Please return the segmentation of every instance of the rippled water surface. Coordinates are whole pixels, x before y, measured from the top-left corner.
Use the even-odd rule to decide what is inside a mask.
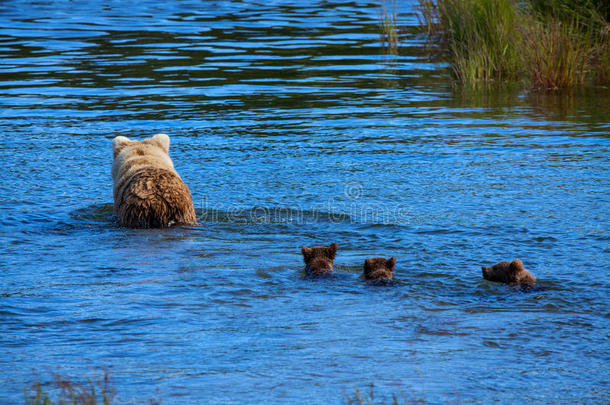
[[[535,94],[510,90],[475,92],[452,89],[447,65],[426,55],[425,38],[417,32],[413,1],[400,2],[401,45],[396,55],[383,50],[377,29],[378,1],[299,1],[145,2],[3,1],[0,6],[0,152],[2,159],[0,190],[0,404],[23,403],[23,389],[57,371],[78,383],[109,369],[120,403],[143,403],[159,397],[164,404],[235,403],[346,403],[355,390],[375,385],[376,398],[398,397],[426,403],[607,403],[609,394],[610,270],[610,95],[608,89],[590,88],[568,94]],[[169,133],[174,164],[192,191],[199,219],[198,226],[160,230],[133,230],[119,227],[112,216],[111,139],[118,135],[142,138],[158,132]],[[545,288],[527,293],[482,280],[480,266],[520,257]],[[335,278],[303,279],[301,245],[339,243]],[[397,256],[396,286],[368,287],[360,277],[365,257]]]

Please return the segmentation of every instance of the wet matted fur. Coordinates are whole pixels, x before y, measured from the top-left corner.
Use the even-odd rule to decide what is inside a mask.
[[[333,263],[338,247],[336,243],[333,243],[327,246],[321,246],[309,247],[303,246],[301,250],[304,260],[306,273],[311,276],[331,275],[333,271]]]
[[[389,282],[392,281],[393,277],[394,268],[396,263],[396,259],[394,256],[389,259],[386,259],[382,257],[378,257],[367,259],[365,260],[363,268],[363,275],[366,280],[372,280]]]
[[[482,272],[483,276],[486,280],[504,283],[514,286],[534,286],[536,283],[536,278],[531,272],[524,268],[522,261],[518,259],[511,261],[503,261],[491,266],[482,266]]]

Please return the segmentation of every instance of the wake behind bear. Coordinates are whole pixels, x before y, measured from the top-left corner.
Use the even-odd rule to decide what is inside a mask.
[[[196,224],[196,216],[190,191],[176,171],[169,155],[170,138],[165,134],[159,134],[141,141],[132,140],[121,135],[113,139],[113,160],[112,175],[114,182],[114,212],[122,226],[136,228],[155,228],[168,227],[174,225],[191,225]]]

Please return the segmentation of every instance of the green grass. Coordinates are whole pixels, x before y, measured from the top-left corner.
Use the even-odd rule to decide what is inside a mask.
[[[533,87],[541,89],[555,89],[571,87],[584,84],[586,76],[587,62],[592,44],[587,43],[588,39],[579,37],[574,24],[563,24],[556,20],[552,20],[545,24],[534,23],[530,26],[522,28],[524,33],[520,48],[529,79]]]
[[[481,85],[520,81],[536,89],[557,89],[583,85],[587,80],[600,84],[608,84],[610,76],[610,25],[608,21],[608,7],[603,0],[524,0],[419,0],[418,15],[422,26],[428,35],[445,53],[452,67],[454,76],[458,82],[475,87]]]

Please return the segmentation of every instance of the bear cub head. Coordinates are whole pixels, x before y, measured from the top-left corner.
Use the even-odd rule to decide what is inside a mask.
[[[364,263],[364,268],[363,275],[366,280],[374,281],[377,283],[392,283],[394,269],[396,262],[396,258],[393,256],[392,258],[388,259],[381,257],[366,259]]]
[[[531,287],[535,285],[536,279],[532,273],[525,269],[520,259],[518,259],[511,261],[503,261],[491,266],[482,266],[482,272],[484,279],[491,281],[505,283],[514,286],[518,286]]]
[[[333,272],[333,263],[338,247],[336,243],[333,243],[327,246],[321,246],[309,247],[303,246],[301,250],[305,265],[305,270],[308,275],[316,276],[329,275]]]

